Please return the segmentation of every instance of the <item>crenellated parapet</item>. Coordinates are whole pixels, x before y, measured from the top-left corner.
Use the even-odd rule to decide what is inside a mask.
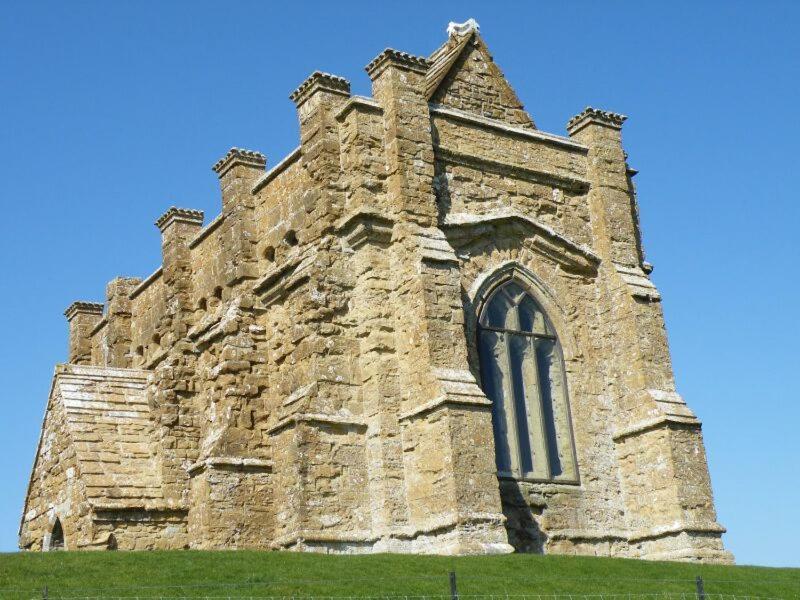
[[[257,151],[242,149],[233,147],[229,150],[226,155],[213,165],[212,170],[221,178],[231,169],[238,166],[248,167],[254,169],[264,170],[266,166],[266,156]]]
[[[421,74],[425,74],[430,66],[430,62],[427,58],[413,55],[408,53],[389,48],[387,48],[372,60],[364,69],[373,81],[387,66],[391,65],[403,69],[416,72]]]
[[[306,101],[318,92],[323,92],[346,96],[350,96],[350,82],[345,78],[319,71],[315,71],[294,90],[289,96],[298,108],[303,105]]]
[[[624,115],[591,107],[586,107],[583,111],[569,120],[567,124],[567,130],[571,137],[576,134],[587,125],[592,124],[597,124],[615,129],[620,129],[628,117]]]
[[[202,226],[204,215],[203,211],[180,208],[172,206],[156,220],[155,224],[163,234],[172,224],[180,223],[192,226]]]

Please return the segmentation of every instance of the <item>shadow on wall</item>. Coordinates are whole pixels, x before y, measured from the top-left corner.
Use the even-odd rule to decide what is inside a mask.
[[[525,495],[518,482],[513,480],[500,480],[500,490],[503,512],[506,518],[506,528],[509,542],[514,548],[516,552],[542,554],[547,537],[538,524],[536,518],[541,516],[541,510],[535,513],[531,506],[525,499]]]

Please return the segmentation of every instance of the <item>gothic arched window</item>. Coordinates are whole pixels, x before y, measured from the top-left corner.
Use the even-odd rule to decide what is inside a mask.
[[[493,291],[484,305],[478,323],[478,341],[482,387],[492,403],[492,415],[496,452],[496,462],[499,475],[524,479],[573,481],[577,479],[563,359],[557,335],[545,314],[532,296],[511,279]]]

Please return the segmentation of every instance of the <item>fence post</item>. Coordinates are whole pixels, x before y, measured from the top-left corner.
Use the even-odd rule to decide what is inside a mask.
[[[458,590],[457,589],[456,574],[453,570],[449,574],[450,592],[451,600],[459,600]]]
[[[704,583],[702,577],[698,575],[696,578],[696,582],[697,600],[706,600],[706,595],[704,589]]]

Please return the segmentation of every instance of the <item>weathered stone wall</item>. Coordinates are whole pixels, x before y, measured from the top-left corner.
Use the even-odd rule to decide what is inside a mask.
[[[428,59],[387,49],[367,66],[373,98],[351,97],[348,81],[316,72],[292,94],[300,124],[300,146],[269,172],[262,154],[234,148],[213,167],[220,180],[223,212],[202,230],[202,212],[171,208],[156,222],[162,234],[163,265],[147,281],[119,278],[109,283],[105,315],[100,305],[77,303],[69,308],[71,363],[146,369],[148,436],[148,460],[161,497],[152,505],[86,503],[79,513],[65,511],[70,528],[91,527],[92,547],[145,548],[276,548],[336,552],[386,551],[455,553],[558,552],[698,560],[729,560],[720,542],[698,421],[675,392],[660,302],[643,255],[632,176],[621,145],[622,116],[588,109],[568,123],[569,138],[538,132],[474,29],[455,34]],[[559,337],[568,400],[556,414],[562,472],[551,481],[500,478],[495,465],[491,402],[480,388],[476,317],[497,284],[511,278],[526,288],[546,312]],[[40,452],[23,524],[25,545],[40,546],[50,505],[68,506],[64,468],[71,461],[67,439],[58,454]]]
[[[25,512],[20,530],[20,548],[34,551],[49,550],[50,537],[57,518],[63,527],[66,550],[78,549],[78,542],[93,538],[92,525],[89,516],[89,505],[86,498],[84,482],[81,478],[74,445],[67,434],[66,416],[62,407],[56,401],[51,401],[47,410],[35,463],[26,498]]]
[[[180,510],[148,510],[135,509],[131,510],[98,510],[93,516],[95,543],[92,549],[105,550],[176,550],[189,548],[187,532],[186,511]]]
[[[271,465],[265,461],[253,459],[231,458],[213,458],[198,463],[191,468],[191,480],[190,505],[194,507],[189,516],[188,525],[188,539],[192,548],[201,549],[271,548],[275,532],[273,499],[274,493],[271,477]]]

